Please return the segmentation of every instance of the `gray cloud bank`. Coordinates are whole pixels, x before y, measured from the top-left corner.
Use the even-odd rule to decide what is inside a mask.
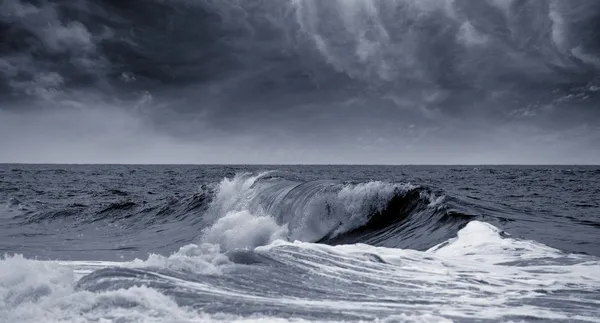
[[[600,2],[594,0],[566,1],[510,0],[466,1],[409,0],[287,1],[245,0],[213,1],[209,0],[85,1],[3,0],[0,9],[0,162],[105,163],[237,163],[468,164],[531,163],[600,164],[600,111]]]

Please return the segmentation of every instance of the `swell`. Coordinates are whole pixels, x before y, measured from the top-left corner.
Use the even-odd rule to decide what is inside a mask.
[[[355,183],[321,180],[303,182],[287,174],[264,173],[259,175],[241,174],[231,179],[225,179],[216,190],[216,195],[207,212],[208,217],[213,217],[211,226],[204,230],[202,238],[204,242],[216,243],[227,249],[254,247],[267,244],[277,239],[336,244],[366,243],[370,245],[424,250],[452,237],[467,223],[477,217],[469,214],[454,200],[442,195],[438,196],[428,188],[402,183],[392,183],[372,181]]]
[[[1,251],[46,259],[69,259],[73,257],[80,259],[97,260],[133,259],[143,256],[149,252],[158,253],[169,253],[186,244],[193,243],[207,223],[203,221],[203,216],[209,204],[210,195],[203,192],[193,193],[187,196],[160,194],[151,195],[129,192],[126,198],[119,194],[103,191],[73,192],[70,198],[61,197],[56,200],[46,197],[44,201],[23,199],[23,201],[12,200],[12,204],[0,210],[3,236],[0,240]],[[25,236],[27,243],[22,243]]]
[[[61,205],[46,203],[26,203],[13,199],[7,208],[12,210],[13,222],[19,228],[17,233],[47,232],[51,228],[60,227],[65,239],[72,240],[74,235],[81,236],[84,241],[93,236],[96,245],[87,247],[123,250],[150,250],[172,248],[196,241],[218,244],[225,250],[250,248],[268,244],[278,239],[333,244],[365,243],[370,245],[424,250],[452,237],[473,218],[458,201],[428,188],[409,184],[373,181],[357,182],[344,182],[328,180],[300,180],[294,174],[279,172],[268,172],[258,174],[242,173],[209,185],[204,185],[195,193],[185,196],[167,196],[153,197],[155,193],[146,195],[113,189],[94,193],[95,202],[84,203],[71,201]]]
[[[184,220],[190,217],[197,216],[204,213],[208,207],[211,195],[201,192],[185,197],[179,197],[169,196],[150,201],[138,196],[133,196],[128,199],[117,199],[110,202],[102,202],[101,196],[96,196],[98,202],[88,205],[80,203],[71,203],[64,205],[51,205],[39,202],[32,205],[12,200],[16,205],[10,206],[21,211],[17,217],[23,225],[50,223],[54,221],[68,221],[77,226],[91,225],[95,223],[115,223],[136,229],[140,229],[157,224],[165,224],[170,222]],[[114,194],[119,198],[123,194]]]

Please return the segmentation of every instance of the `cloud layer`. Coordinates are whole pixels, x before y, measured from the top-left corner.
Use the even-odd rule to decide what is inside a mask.
[[[274,2],[263,0],[150,0],[141,5],[120,1],[48,1],[4,0],[0,5],[0,46],[0,162],[249,163],[469,163],[600,163],[600,152],[593,148],[600,135],[600,3],[594,0],[568,1],[507,0],[469,1],[366,0],[336,1],[296,0]]]

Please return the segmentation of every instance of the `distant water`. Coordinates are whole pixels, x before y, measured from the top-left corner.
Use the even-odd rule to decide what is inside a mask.
[[[340,321],[415,322],[600,322],[600,167],[566,166],[460,166],[134,166],[0,165],[0,274],[0,322],[271,322]]]

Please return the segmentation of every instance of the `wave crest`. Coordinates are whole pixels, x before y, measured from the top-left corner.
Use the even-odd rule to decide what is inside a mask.
[[[443,196],[438,197],[425,188],[409,184],[374,181],[359,183],[347,183],[323,180],[304,182],[267,172],[256,175],[241,174],[229,179],[224,179],[219,186],[207,214],[213,221],[212,225],[203,231],[203,242],[219,243],[226,249],[253,247],[270,243],[278,239],[335,244],[361,242],[384,246],[426,248],[449,238],[472,216],[450,211],[443,204]],[[427,238],[437,231],[441,232],[432,239]]]

